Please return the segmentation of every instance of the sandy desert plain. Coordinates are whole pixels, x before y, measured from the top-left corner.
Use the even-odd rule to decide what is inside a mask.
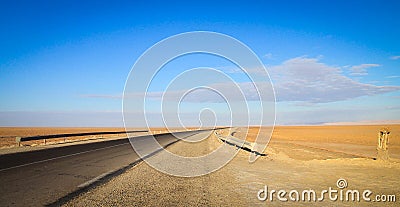
[[[255,163],[248,163],[249,153],[241,149],[233,160],[222,168],[210,174],[193,178],[185,178],[172,176],[161,173],[144,163],[139,164],[120,175],[76,197],[64,205],[68,206],[102,206],[119,205],[152,206],[156,205],[169,206],[193,205],[198,206],[311,206],[399,206],[400,194],[399,190],[400,178],[400,125],[384,125],[392,131],[389,137],[389,150],[390,160],[386,161],[371,159],[376,157],[376,150],[378,134],[383,125],[350,125],[345,126],[276,126],[271,139],[265,151],[267,155],[259,158]],[[11,137],[55,133],[67,133],[89,131],[109,131],[110,128],[77,129],[65,128],[0,128],[0,136],[5,140]],[[169,151],[185,156],[205,154],[216,148],[221,144],[212,133],[209,138],[197,143],[179,142],[169,147]],[[301,194],[297,201],[290,200],[289,192],[294,191],[301,193],[305,190],[312,190],[316,192],[316,201],[301,200]],[[244,128],[237,128],[233,129],[235,137],[253,141],[259,127],[251,127],[246,137]],[[356,190],[360,192],[360,201],[345,201],[346,190]],[[337,200],[330,199],[328,193],[324,194],[323,200],[319,201],[323,191],[330,188],[337,191]],[[342,189],[338,188],[337,183],[338,179],[345,179],[347,186]],[[370,201],[363,200],[362,193],[367,190],[371,191]],[[277,194],[280,190],[287,192],[283,197],[288,201],[279,201]],[[386,199],[395,197],[396,201],[377,201],[382,197]],[[268,197],[264,198],[266,186],[268,190]],[[225,134],[233,132],[225,129]],[[340,192],[344,193],[341,201]],[[269,194],[275,189],[275,194]],[[122,130],[115,128],[111,130]]]

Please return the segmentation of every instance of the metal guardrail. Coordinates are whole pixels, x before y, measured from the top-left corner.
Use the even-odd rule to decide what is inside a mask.
[[[83,136],[98,135],[105,135],[116,134],[144,132],[150,132],[147,130],[134,130],[130,131],[126,131],[108,132],[96,132],[76,133],[61,134],[45,135],[38,136],[20,137],[16,137],[16,139],[15,139],[18,146],[21,146],[21,142],[28,141],[44,140],[44,144],[46,144],[46,140],[49,139],[60,138],[64,138],[64,143],[66,140],[66,138],[71,137]],[[217,127],[219,128],[214,128],[214,130],[219,129],[223,129],[228,127]],[[159,131],[160,133],[163,131]]]
[[[257,155],[261,156],[265,156],[266,154],[258,152],[253,150],[254,148],[255,143],[251,142],[241,139],[231,136],[224,137],[219,135],[215,130],[215,135],[223,142],[236,147],[247,151],[251,153],[255,153]]]
[[[254,143],[251,143],[247,141],[230,136],[229,136],[225,138],[220,138],[222,141],[232,145],[234,145],[241,148],[246,148],[248,150],[252,151]]]
[[[43,140],[46,144],[46,139],[63,138],[64,138],[64,142],[67,137],[87,136],[94,135],[101,135],[120,134],[126,133],[145,132],[149,132],[146,130],[137,130],[133,131],[127,131],[107,132],[96,132],[76,133],[60,134],[46,135],[38,136],[20,137],[16,137],[16,142],[20,147],[20,143],[24,141],[28,141]]]

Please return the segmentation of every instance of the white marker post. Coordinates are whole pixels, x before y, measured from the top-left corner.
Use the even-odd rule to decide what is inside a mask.
[[[380,130],[378,134],[378,138],[377,155],[377,159],[380,160],[389,160],[389,156],[388,149],[389,138],[388,137],[390,133],[389,129],[385,127]]]

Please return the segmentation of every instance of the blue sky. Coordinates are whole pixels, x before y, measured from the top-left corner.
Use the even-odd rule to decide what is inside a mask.
[[[183,32],[196,31],[213,31],[229,35],[245,43],[257,54],[268,69],[277,93],[277,124],[316,124],[330,122],[343,122],[399,120],[400,108],[400,12],[400,1],[252,1],[232,2],[200,1],[194,2],[104,1],[2,1],[0,9],[0,105],[0,126],[121,126],[121,96],[127,76],[133,64],[145,50],[163,39]],[[162,90],[173,75],[190,66],[205,66],[223,69],[228,67],[224,62],[200,57],[200,61],[189,60],[185,63],[177,61],[170,68],[165,70],[165,76],[159,77],[159,85],[153,85],[153,91]],[[201,102],[192,108],[198,109]],[[235,77],[234,72],[226,72]],[[206,59],[208,64],[202,65]],[[155,120],[154,125],[160,125]]]

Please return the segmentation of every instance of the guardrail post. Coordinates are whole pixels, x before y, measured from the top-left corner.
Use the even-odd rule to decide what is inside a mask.
[[[378,134],[378,138],[377,155],[377,159],[380,160],[389,160],[389,156],[388,149],[389,138],[388,137],[390,133],[389,129],[385,127],[380,130]]]
[[[21,146],[21,137],[16,137],[16,143],[19,145],[17,146]]]

